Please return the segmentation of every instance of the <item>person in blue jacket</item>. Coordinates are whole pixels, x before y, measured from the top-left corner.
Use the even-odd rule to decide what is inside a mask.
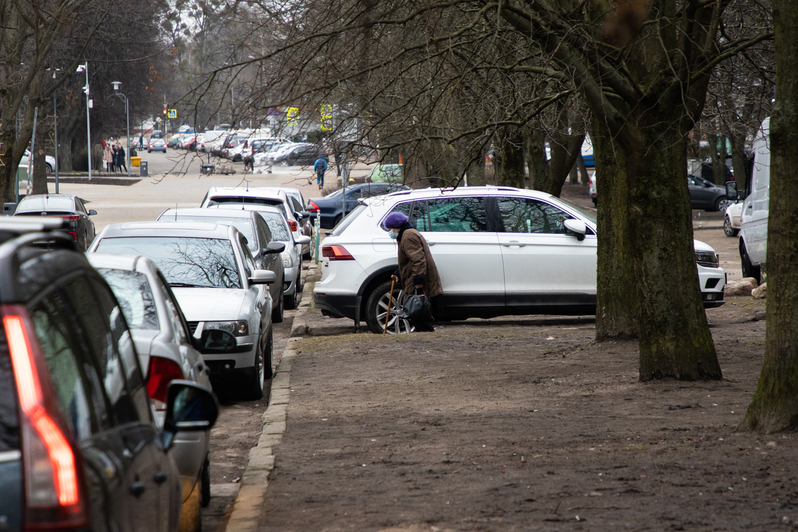
[[[327,162],[323,157],[319,157],[314,164],[314,171],[316,172],[318,188],[323,190],[324,182],[324,175],[327,168]]]

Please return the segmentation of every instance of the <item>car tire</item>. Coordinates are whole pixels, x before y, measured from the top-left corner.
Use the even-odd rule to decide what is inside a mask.
[[[258,400],[262,398],[264,393],[265,370],[266,366],[263,347],[259,344],[256,353],[254,364],[252,368],[248,368],[244,370],[247,375],[245,393],[246,397],[251,400]]]
[[[211,497],[211,486],[210,465],[209,458],[206,456],[200,478],[201,484],[201,507],[208,507]]]
[[[297,290],[297,286],[295,283],[294,292],[286,297],[288,298],[284,300],[284,304],[286,309],[292,310],[297,308],[298,300]]]
[[[342,219],[342,215],[340,214],[334,218],[331,228],[333,228],[338,225],[341,221]]]
[[[741,240],[740,247],[740,253],[742,274],[744,278],[751,277],[757,281],[757,285],[761,283],[761,266],[753,266],[744,244]]]
[[[50,164],[46,164],[46,173],[47,175],[51,175],[53,172],[53,168]]]
[[[199,484],[196,484],[191,494],[185,499],[180,508],[179,525],[179,532],[201,532],[201,489]]]
[[[285,307],[284,294],[281,289],[280,292],[279,301],[278,305],[274,306],[272,312],[272,323],[282,323],[284,318],[284,309]]]
[[[365,309],[366,321],[371,331],[376,334],[382,334],[385,329],[386,319],[386,315],[388,311],[388,304],[390,298],[390,319],[389,317],[387,331],[390,334],[405,334],[410,332],[411,326],[408,320],[402,319],[397,316],[398,312],[402,309],[399,303],[403,295],[403,290],[399,283],[395,283],[392,296],[389,298],[389,294],[392,282],[387,280],[376,287],[368,296]]]
[[[721,212],[725,211],[728,206],[732,203],[728,198],[722,197],[716,201],[715,206],[715,211],[721,211]]]
[[[734,237],[738,235],[739,229],[735,228],[732,226],[730,218],[727,215],[724,219],[723,227],[724,233],[727,237]]]
[[[594,205],[595,206],[597,206],[597,198],[593,197],[594,198],[591,198]]]

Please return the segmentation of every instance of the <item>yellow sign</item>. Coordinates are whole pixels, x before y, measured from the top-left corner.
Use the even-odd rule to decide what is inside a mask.
[[[320,113],[321,117],[321,130],[326,131],[330,131],[333,129],[332,118],[332,106],[329,104],[322,104]]]
[[[288,107],[286,114],[286,123],[289,125],[298,125],[298,121],[297,118],[300,110],[296,107]]]
[[[168,111],[168,115],[167,115],[169,119],[174,119],[177,117],[177,113],[176,109],[169,109]]]

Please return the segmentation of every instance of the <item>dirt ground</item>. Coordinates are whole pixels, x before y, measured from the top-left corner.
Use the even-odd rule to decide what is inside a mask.
[[[688,383],[671,380],[639,383],[636,342],[594,343],[595,326],[592,318],[533,317],[447,323],[433,333],[383,337],[365,332],[301,339],[293,366],[286,434],[274,451],[276,458],[260,523],[260,531],[380,531],[385,532],[555,530],[798,530],[798,464],[793,434],[759,435],[737,430],[757,384],[764,349],[765,323],[754,317],[764,309],[764,301],[738,297],[707,313],[724,377],[722,381]],[[264,406],[227,401],[225,417],[241,425],[217,430],[228,442],[214,445],[216,459],[229,452],[229,476],[242,469],[238,448],[258,439],[245,428],[254,416],[234,413]],[[736,239],[724,239],[717,216],[696,214],[696,237],[725,250],[730,278],[739,278],[739,265],[732,253]],[[345,325],[344,321],[324,318],[311,312],[308,319]]]

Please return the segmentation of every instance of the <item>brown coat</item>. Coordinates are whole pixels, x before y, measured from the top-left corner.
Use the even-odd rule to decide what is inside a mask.
[[[418,276],[423,276],[427,279],[424,283],[424,294],[431,298],[443,293],[442,286],[438,271],[426,241],[416,229],[410,228],[401,229],[398,244],[398,266],[405,293],[410,294],[414,293],[415,287],[414,277],[417,281]]]

